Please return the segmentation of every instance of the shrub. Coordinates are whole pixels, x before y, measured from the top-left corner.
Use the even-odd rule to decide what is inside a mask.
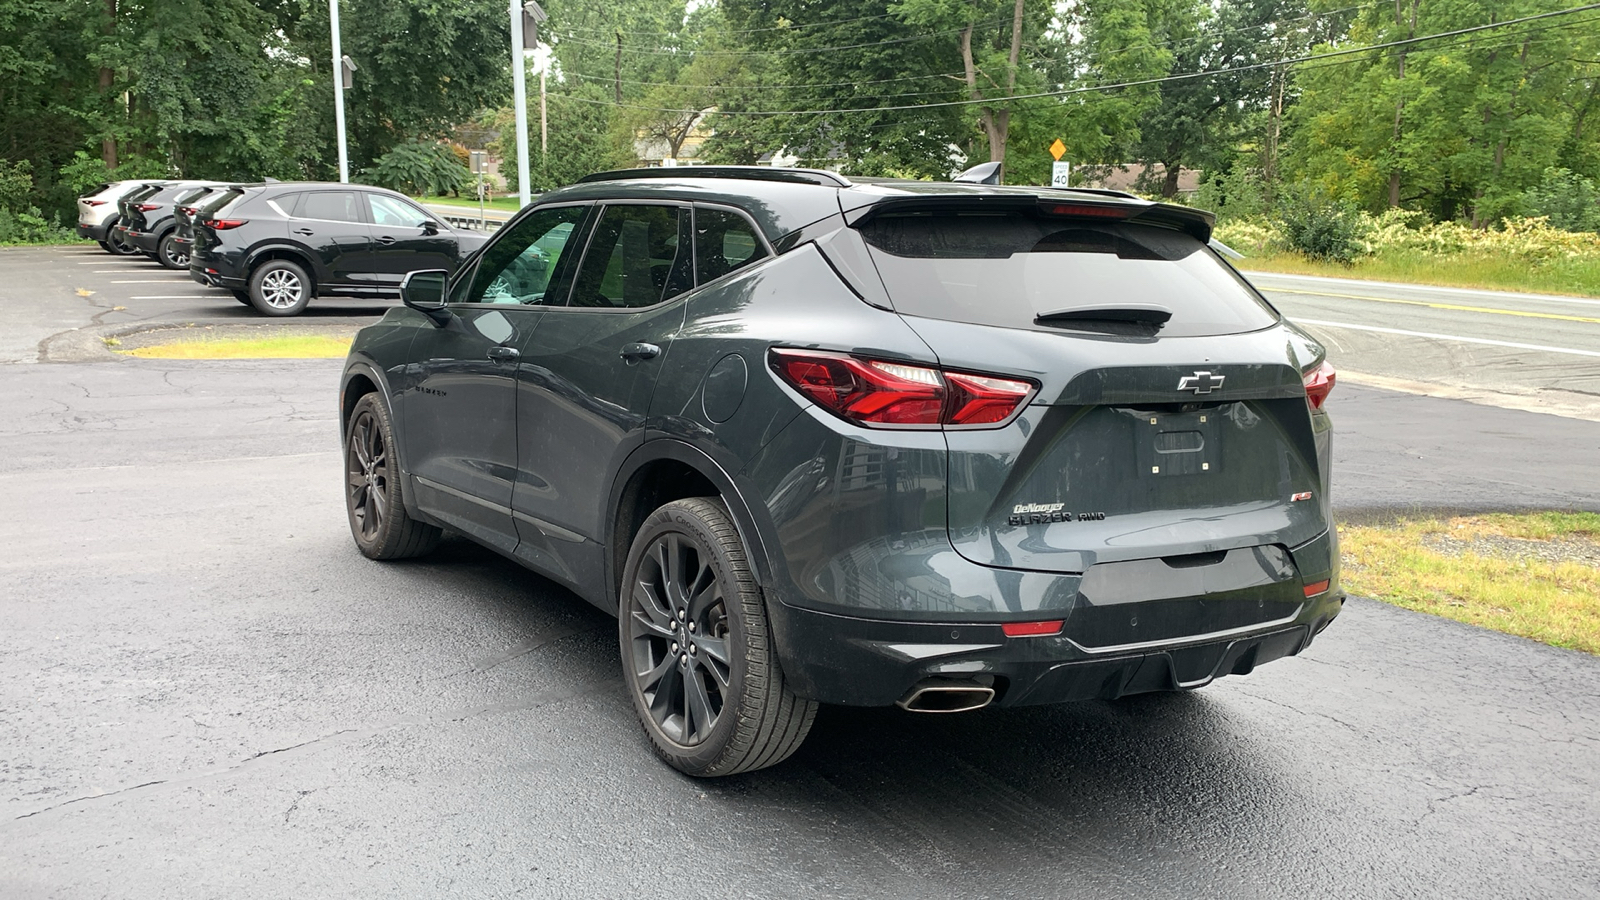
[[[1523,193],[1519,205],[1523,214],[1531,218],[1545,217],[1552,228],[1575,232],[1600,232],[1600,190],[1592,179],[1563,168],[1547,168],[1539,185]]]
[[[1283,240],[1287,248],[1312,258],[1349,264],[1364,250],[1362,239],[1367,223],[1358,209],[1347,201],[1329,198],[1318,192],[1301,191],[1290,195],[1280,206],[1278,219]]]
[[[457,194],[467,185],[469,173],[450,145],[441,142],[410,141],[398,145],[375,161],[372,166],[364,170],[364,175],[370,183],[411,195],[434,195]]]
[[[14,162],[0,159],[0,244],[22,244],[53,243],[72,240],[74,236],[71,231],[45,218],[40,209],[30,203],[33,190],[32,164],[26,160]]]

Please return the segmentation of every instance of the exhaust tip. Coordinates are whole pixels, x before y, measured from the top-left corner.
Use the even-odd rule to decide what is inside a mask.
[[[996,696],[993,687],[972,683],[934,683],[918,685],[896,704],[909,712],[928,713],[956,713],[973,711],[988,706]]]

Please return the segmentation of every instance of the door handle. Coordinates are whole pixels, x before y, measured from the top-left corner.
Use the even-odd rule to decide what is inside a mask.
[[[396,238],[386,235],[377,238],[377,242],[384,245],[390,245],[396,242]]]
[[[293,233],[307,236],[312,235],[315,233],[311,228],[301,228],[293,229]]]
[[[516,348],[497,345],[489,348],[487,352],[488,358],[497,362],[508,362],[517,360],[521,354]]]
[[[631,364],[657,357],[661,353],[661,348],[655,344],[635,342],[625,345],[620,352],[621,358]]]

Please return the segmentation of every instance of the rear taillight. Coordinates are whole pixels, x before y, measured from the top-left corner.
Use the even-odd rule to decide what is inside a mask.
[[[1304,373],[1303,378],[1308,403],[1313,410],[1321,409],[1336,382],[1336,373],[1334,367],[1324,360],[1319,366]]]
[[[213,229],[218,231],[227,230],[241,226],[247,223],[247,220],[227,219],[211,219],[203,222],[202,224]]]
[[[187,207],[181,207],[180,210],[184,215],[193,216],[197,212],[197,208]]]
[[[95,207],[104,205],[109,201],[101,200],[85,200],[85,204],[91,207]]]
[[[159,208],[159,204],[141,203],[134,207],[136,210],[144,212],[153,211]]]
[[[1029,382],[972,373],[945,371],[932,367],[885,360],[864,359],[838,353],[773,348],[770,365],[784,380],[819,405],[852,422],[869,426],[922,428],[986,426],[1006,422],[1032,396],[1035,386]]]

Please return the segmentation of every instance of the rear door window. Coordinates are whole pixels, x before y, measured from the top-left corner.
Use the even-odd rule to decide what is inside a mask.
[[[1158,226],[1046,216],[1029,211],[964,212],[946,211],[882,214],[863,224],[861,231],[897,311],[908,315],[977,324],[1058,332],[1071,330],[1131,333],[1085,318],[1073,325],[1047,325],[1034,321],[1051,313],[1148,306],[1170,311],[1171,319],[1150,331],[1164,337],[1219,335],[1257,330],[1277,323],[1277,314],[1199,240],[1189,234]]]
[[[359,196],[354,191],[316,191],[304,194],[296,216],[300,218],[356,223],[365,221]]]
[[[601,308],[638,308],[651,306],[691,289],[693,281],[687,207],[623,204],[606,206],[597,222],[579,270],[569,306]]]

